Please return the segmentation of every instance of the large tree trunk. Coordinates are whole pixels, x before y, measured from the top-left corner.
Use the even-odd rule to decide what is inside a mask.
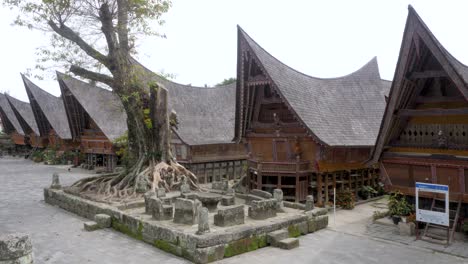
[[[94,199],[105,201],[126,199],[139,197],[148,190],[154,190],[158,188],[165,188],[167,192],[178,189],[185,180],[194,189],[199,190],[197,177],[175,161],[170,150],[171,129],[169,120],[167,90],[154,84],[148,89],[141,89],[137,97],[135,92],[129,95],[120,94],[127,115],[128,135],[129,165],[125,172],[115,175],[105,175],[83,179],[73,184],[71,190],[75,192],[84,193],[89,197],[94,195]]]

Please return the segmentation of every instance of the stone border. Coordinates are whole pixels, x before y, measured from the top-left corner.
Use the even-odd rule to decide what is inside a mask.
[[[328,222],[328,216],[317,216],[305,213],[287,217],[273,221],[262,221],[254,226],[246,226],[242,225],[230,227],[229,232],[214,232],[198,235],[193,233],[189,233],[159,225],[153,221],[151,223],[143,219],[127,214],[123,211],[113,206],[84,199],[64,192],[60,190],[44,188],[44,198],[46,203],[54,205],[83,217],[94,220],[96,214],[105,214],[111,216],[111,227],[136,239],[141,240],[167,252],[187,259],[196,263],[207,263],[258,249],[267,246],[266,237],[267,233],[282,229],[288,229],[290,237],[295,237],[316,231],[327,226]]]

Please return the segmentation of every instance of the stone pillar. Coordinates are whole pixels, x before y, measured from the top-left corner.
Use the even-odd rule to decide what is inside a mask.
[[[191,186],[187,183],[187,179],[186,176],[183,176],[182,183],[180,187],[180,192],[183,193],[187,193],[191,192],[190,187]]]
[[[33,264],[32,245],[29,235],[18,233],[13,234],[5,235],[0,235],[0,264]]]
[[[156,192],[154,191],[149,191],[144,194],[145,210],[145,212],[148,214],[152,214],[152,213],[153,207],[152,209],[151,202],[148,200],[152,197],[156,197]]]
[[[283,195],[283,191],[280,189],[274,189],[273,194],[273,198],[277,200],[277,209],[278,211],[282,211],[284,210]]]
[[[310,211],[314,209],[314,199],[313,195],[309,195],[306,197],[305,210],[306,211]]]
[[[52,183],[50,187],[52,189],[61,189],[61,186],[59,178],[59,174],[55,172],[54,172],[52,176]]]
[[[160,198],[166,197],[166,190],[163,188],[158,188],[156,191],[157,197]]]
[[[209,226],[209,221],[208,216],[209,218],[209,212],[207,208],[206,207],[202,207],[199,211],[198,209],[198,229],[197,234],[201,235],[210,231]]]

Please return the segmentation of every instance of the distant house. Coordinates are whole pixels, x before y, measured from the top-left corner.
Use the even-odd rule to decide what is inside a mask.
[[[48,147],[55,148],[60,151],[71,150],[75,148],[76,146],[72,140],[72,138],[62,98],[56,97],[43,90],[29,80],[26,76],[22,75],[23,81],[38,128],[40,139],[37,141],[46,142]]]
[[[14,112],[16,117],[20,124],[28,140],[29,145],[34,148],[43,148],[47,146],[47,140],[40,137],[40,133],[31,107],[29,103],[21,101],[13,97],[6,95],[6,97],[9,103]]]
[[[57,76],[61,91],[69,126],[73,141],[79,143],[80,151],[86,155],[86,164],[92,168],[96,168],[101,167],[108,171],[112,171],[117,164],[118,159],[114,145],[114,141],[125,134],[127,127],[126,121],[127,117],[120,99],[111,91],[95,86],[63,74],[57,72]]]
[[[468,67],[457,60],[439,42],[412,7],[410,7],[393,82],[388,100],[387,106],[371,163],[379,162],[382,179],[390,190],[398,190],[407,195],[415,195],[415,182],[423,182],[449,185],[450,195],[450,200],[468,203]]]
[[[0,93],[0,120],[1,118],[3,128],[5,133],[9,135],[15,144],[20,147],[25,148],[27,145],[27,138],[9,102],[7,98],[4,94]]]
[[[385,107],[385,99],[391,83],[381,79],[376,58],[370,61],[360,69],[346,76],[335,78],[319,78],[306,75],[289,67],[267,52],[239,27],[238,32],[237,78],[235,137],[237,141],[246,143],[249,151],[248,184],[250,189],[260,189],[271,192],[275,188],[282,189],[287,200],[304,201],[308,194],[315,194],[318,204],[329,202],[334,187],[340,190],[349,189],[355,193],[364,185],[376,186],[379,172],[373,168],[368,168],[365,163],[368,159],[375,142]]]

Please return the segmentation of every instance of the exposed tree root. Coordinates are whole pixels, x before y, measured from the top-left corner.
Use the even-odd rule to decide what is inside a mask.
[[[88,198],[92,197],[93,200],[104,202],[124,202],[139,198],[148,190],[155,190],[158,188],[164,188],[167,192],[177,190],[179,190],[185,179],[187,184],[189,184],[192,190],[200,190],[197,178],[194,174],[178,163],[174,161],[170,163],[162,162],[156,163],[151,161],[147,167],[142,166],[144,162],[140,161],[129,170],[118,174],[109,174],[85,178],[76,182],[70,187],[68,191]]]

